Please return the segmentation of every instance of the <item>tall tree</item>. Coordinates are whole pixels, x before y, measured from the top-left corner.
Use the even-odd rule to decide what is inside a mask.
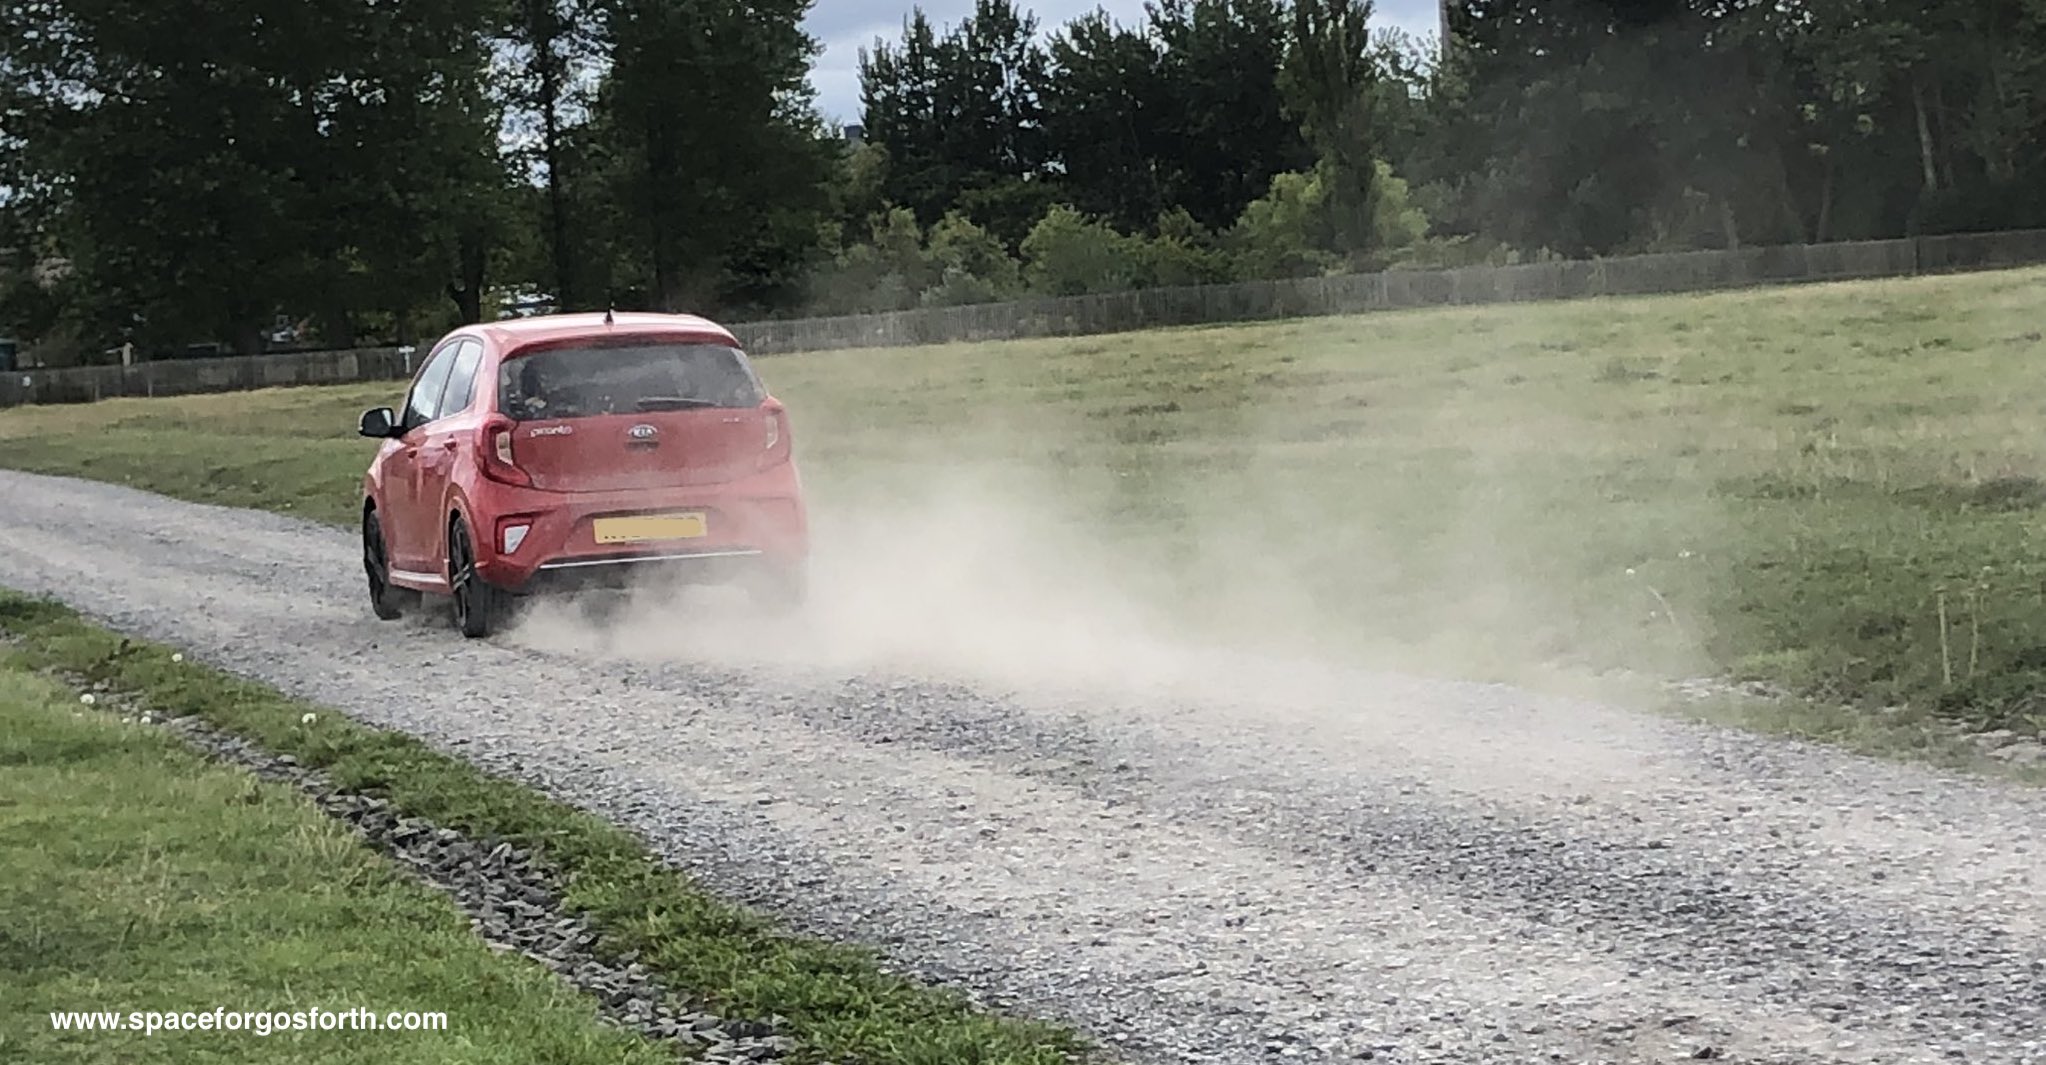
[[[499,83],[511,118],[510,131],[517,146],[512,153],[525,174],[537,176],[544,193],[541,225],[554,304],[565,309],[581,309],[590,303],[582,289],[584,266],[573,201],[572,129],[588,110],[587,89],[593,80],[600,42],[595,39],[596,14],[592,0],[509,0],[503,31],[507,64]]]
[[[829,202],[823,185],[833,166],[805,76],[817,46],[801,27],[810,0],[768,0],[743,6],[708,0],[607,0],[604,13],[612,67],[598,95],[598,138],[607,157],[607,184],[618,212],[617,242],[630,256],[623,279],[655,308],[674,310],[708,307],[793,281],[794,267],[810,253]]]
[[[265,319],[277,305],[303,290],[313,267],[305,253],[310,189],[290,160],[309,161],[318,156],[318,114],[303,103],[322,86],[321,68],[333,62],[334,36],[320,30],[346,17],[332,4],[309,5],[267,22],[237,4],[199,10],[137,9],[109,0],[54,0],[6,5],[0,36],[12,82],[7,110],[24,190],[44,200],[44,215],[62,226],[60,240],[110,332],[157,345],[233,337],[245,350],[258,347]]]
[[[1126,232],[1152,226],[1168,206],[1168,190],[1182,181],[1164,156],[1170,144],[1172,108],[1160,77],[1161,52],[1155,40],[1145,32],[1116,25],[1105,12],[1098,11],[1074,21],[1052,37],[1042,101],[1048,154],[1059,163],[1064,191],[1083,212],[1110,220]]]
[[[1289,110],[1319,154],[1330,227],[1331,251],[1354,257],[1369,251],[1374,234],[1372,188],[1378,166],[1372,127],[1378,69],[1370,34],[1371,0],[1293,0],[1291,40],[1282,79]]]
[[[353,90],[335,94],[324,140],[326,166],[311,178],[325,204],[346,209],[354,225],[315,224],[324,262],[351,266],[347,289],[361,293],[357,306],[327,317],[330,342],[353,343],[347,310],[376,309],[407,319],[416,311],[430,324],[447,316],[417,305],[423,296],[444,297],[458,322],[480,321],[488,270],[507,224],[506,180],[497,147],[503,112],[488,88],[492,0],[437,0],[396,19],[370,0],[360,0],[349,8],[352,22],[346,59]],[[322,292],[343,290],[336,278]]]
[[[1148,8],[1152,28],[1163,49],[1160,96],[1168,102],[1165,171],[1174,176],[1167,195],[1171,206],[1183,207],[1204,226],[1219,230],[1234,222],[1247,204],[1268,192],[1272,175],[1310,165],[1314,157],[1296,122],[1288,116],[1279,76],[1288,48],[1288,10],[1283,0],[1158,0]]]
[[[884,185],[889,201],[912,208],[923,224],[934,224],[955,207],[1015,245],[1049,203],[1046,140],[1039,91],[1046,78],[1046,58],[1036,38],[1037,22],[1008,0],[976,0],[975,12],[940,37],[919,8],[912,12],[899,45],[880,42],[861,53],[861,80],[866,134],[885,149],[891,164]]]
[[[860,51],[859,60],[863,124],[867,142],[878,148],[888,162],[881,179],[881,193],[888,202],[910,208],[919,219],[933,223],[951,204],[965,177],[946,150],[944,132],[950,116],[940,98],[940,45],[935,29],[919,7],[905,19],[902,39],[897,45],[881,41]]]
[[[483,19],[479,2],[448,0],[401,22],[374,0],[312,0],[283,7],[247,0],[188,7],[134,6],[114,0],[20,0],[0,5],[0,65],[12,74],[4,90],[7,133],[17,143],[11,181],[40,205],[48,239],[62,249],[107,343],[133,339],[147,348],[226,339],[243,352],[261,350],[275,315],[319,312],[330,334],[346,341],[357,311],[378,310],[403,318],[447,283],[481,282],[462,261],[454,216],[478,187],[495,188],[490,143],[495,116],[481,101]],[[488,242],[487,227],[469,227],[471,238]]]

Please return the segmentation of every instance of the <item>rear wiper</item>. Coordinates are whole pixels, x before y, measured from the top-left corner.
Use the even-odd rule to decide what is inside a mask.
[[[714,407],[721,406],[714,401],[691,397],[670,396],[641,397],[637,402],[637,409],[641,411],[676,410]]]

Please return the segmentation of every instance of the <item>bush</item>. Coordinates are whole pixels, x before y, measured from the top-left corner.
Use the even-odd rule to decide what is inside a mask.
[[[1400,253],[1418,244],[1427,236],[1430,226],[1426,213],[1416,201],[1408,182],[1394,174],[1389,162],[1376,161],[1376,177],[1372,187],[1372,203],[1374,246],[1384,252]]]
[[[939,273],[926,260],[923,233],[912,212],[896,207],[877,216],[870,223],[869,240],[839,251],[830,262],[814,272],[809,285],[814,314],[861,314],[900,310],[915,306],[918,294],[939,280]]]
[[[1145,270],[1141,244],[1104,223],[1087,217],[1068,205],[1054,206],[1025,238],[1022,248],[1027,265],[1027,277],[1032,290],[1053,297],[1125,290],[1136,287]]]
[[[1011,297],[1013,293],[997,287],[995,282],[958,268],[947,268],[940,283],[924,291],[919,298],[920,305],[931,307],[946,307],[999,302]]]
[[[1293,172],[1274,175],[1268,194],[1248,205],[1228,235],[1238,275],[1249,279],[1311,276],[1328,272],[1336,266],[1337,258],[1321,247],[1327,196],[1321,180],[1312,172]]]
[[[1341,270],[1379,268],[1400,258],[1423,241],[1430,225],[1407,182],[1395,175],[1388,163],[1377,161],[1370,192],[1371,236],[1370,250],[1347,261],[1336,251],[1337,219],[1332,216],[1330,163],[1324,162],[1311,171],[1275,174],[1268,194],[1248,205],[1229,235],[1240,278],[1270,278],[1312,276]]]
[[[1214,236],[1183,208],[1176,208],[1159,218],[1157,236],[1138,242],[1142,268],[1141,285],[1160,287],[1176,287],[1226,282],[1233,279],[1231,265],[1226,254],[1217,247]]]
[[[1012,297],[1021,290],[1021,266],[1010,254],[999,238],[963,215],[954,211],[930,231],[926,251],[926,260],[941,273],[938,283],[924,292],[923,302],[947,305],[995,301]]]
[[[1269,194],[1249,205],[1236,225],[1220,239],[1180,207],[1161,215],[1154,236],[1129,235],[1064,203],[1048,208],[1022,240],[1020,263],[999,235],[961,211],[950,212],[926,233],[907,208],[892,208],[874,219],[869,240],[839,253],[812,280],[817,313],[861,313],[921,306],[955,306],[1015,299],[1026,292],[1055,297],[1325,274],[1347,267],[1379,266],[1411,256],[1460,257],[1482,252],[1426,243],[1427,219],[1406,182],[1379,161],[1370,199],[1374,251],[1368,261],[1347,261],[1332,250],[1327,168],[1274,176]]]

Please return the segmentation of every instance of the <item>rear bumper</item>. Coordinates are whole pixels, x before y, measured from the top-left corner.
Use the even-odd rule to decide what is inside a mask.
[[[807,516],[792,464],[747,479],[711,486],[609,493],[567,494],[515,488],[491,493],[487,512],[480,506],[473,517],[478,539],[489,543],[478,551],[478,570],[492,585],[523,594],[593,587],[619,587],[651,579],[717,583],[764,567],[785,570],[800,568],[808,556]],[[704,535],[686,539],[631,543],[599,543],[594,526],[600,518],[695,511],[705,516]],[[506,531],[521,525],[527,530],[515,549],[506,550]]]
[[[763,568],[794,565],[755,549],[737,549],[621,555],[597,558],[566,558],[541,564],[521,585],[509,589],[520,595],[538,595],[606,589],[621,589],[650,584],[716,584],[733,582]]]

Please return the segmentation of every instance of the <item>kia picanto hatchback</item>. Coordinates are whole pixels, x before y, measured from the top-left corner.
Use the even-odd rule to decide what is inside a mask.
[[[808,549],[807,519],[786,410],[765,388],[734,336],[713,322],[690,316],[621,313],[538,317],[465,327],[440,340],[420,366],[401,412],[379,407],[362,415],[360,434],[383,441],[363,481],[362,540],[371,607],[379,618],[396,619],[423,594],[451,597],[456,625],[468,637],[485,637],[502,624],[518,597],[596,587],[619,588],[654,579],[744,584],[764,606],[788,609],[803,599]]]

